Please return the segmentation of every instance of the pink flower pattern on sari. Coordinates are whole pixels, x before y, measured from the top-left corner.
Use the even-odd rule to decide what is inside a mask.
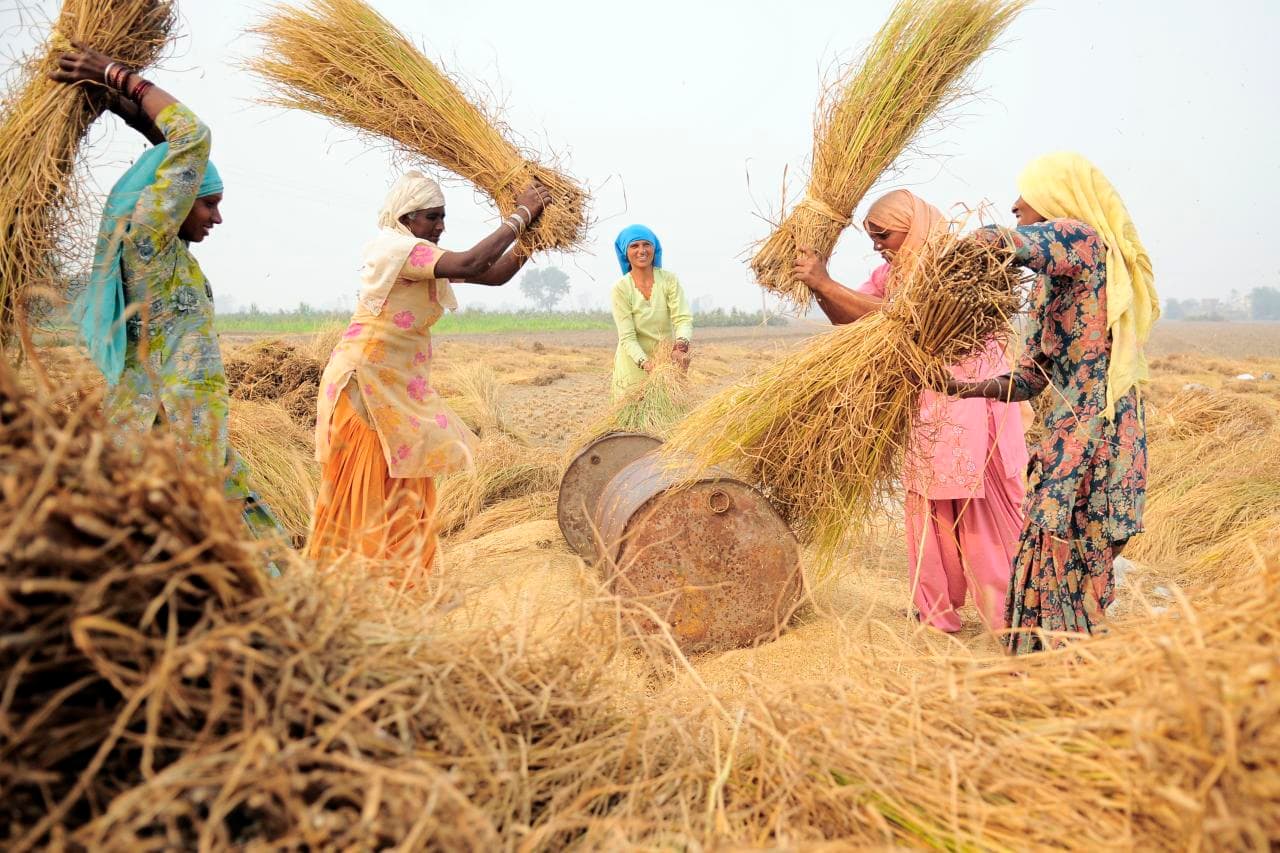
[[[421,268],[428,266],[435,257],[435,253],[429,246],[420,243],[411,250],[408,257],[408,262],[412,267]]]
[[[422,402],[427,395],[428,389],[426,380],[421,376],[413,376],[405,387],[410,398],[418,402]]]
[[[406,330],[412,327],[415,321],[415,316],[411,311],[403,310],[394,314],[393,321],[398,328]]]

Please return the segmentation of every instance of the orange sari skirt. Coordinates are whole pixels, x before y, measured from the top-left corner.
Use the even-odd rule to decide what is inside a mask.
[[[353,408],[347,394],[341,393],[331,418],[329,459],[322,465],[320,490],[306,556],[330,562],[343,557],[357,556],[379,561],[395,561],[409,575],[431,571],[437,545],[434,521],[437,499],[433,478],[391,478],[378,434]]]

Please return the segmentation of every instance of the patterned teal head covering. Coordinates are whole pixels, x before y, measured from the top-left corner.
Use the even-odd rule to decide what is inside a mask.
[[[90,356],[102,372],[109,385],[114,385],[123,373],[127,340],[124,318],[126,308],[122,272],[123,241],[140,194],[155,182],[157,170],[168,154],[169,147],[167,141],[146,151],[115,184],[108,196],[98,234],[90,280],[73,307],[73,315]],[[213,195],[223,191],[223,182],[214,164],[208,162],[196,197]]]

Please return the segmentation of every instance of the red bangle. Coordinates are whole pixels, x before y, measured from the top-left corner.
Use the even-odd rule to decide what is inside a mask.
[[[111,76],[108,82],[110,86],[123,94],[128,75],[134,72],[131,69],[117,62],[111,69]]]
[[[130,98],[134,101],[140,104],[143,97],[148,90],[154,86],[152,82],[140,78],[139,82],[134,86],[130,94]]]

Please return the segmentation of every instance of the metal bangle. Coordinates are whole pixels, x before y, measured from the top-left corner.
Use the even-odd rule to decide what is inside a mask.
[[[510,221],[510,217],[502,221],[503,225],[510,228],[517,239],[520,235],[520,230]]]
[[[106,66],[103,73],[103,81],[106,86],[112,86],[111,80],[112,68],[120,64],[119,62],[111,61]]]
[[[517,231],[517,235],[523,233],[527,225],[519,215],[512,213],[507,219],[507,221],[514,220]]]
[[[534,217],[531,210],[525,205],[522,204],[517,206],[516,211],[523,210],[527,217],[526,224],[531,223]]]

